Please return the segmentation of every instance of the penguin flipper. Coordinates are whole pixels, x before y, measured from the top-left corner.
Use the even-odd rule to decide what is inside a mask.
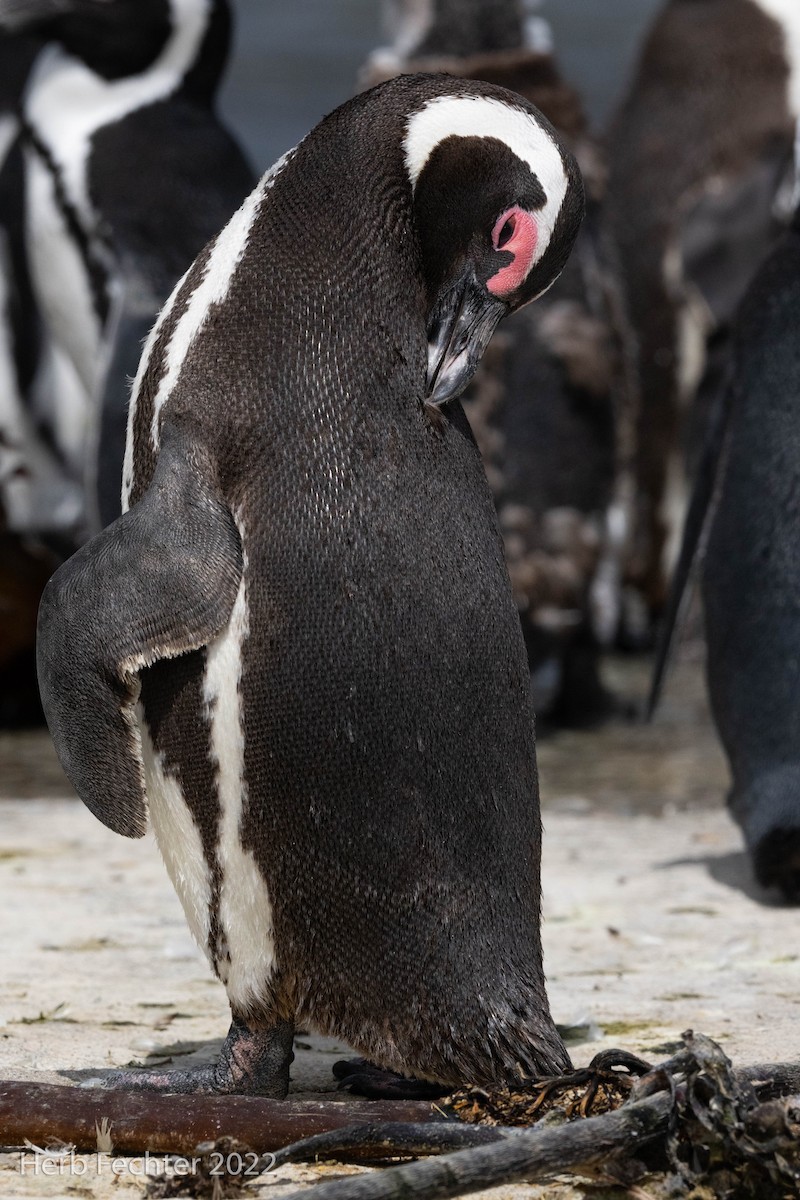
[[[134,838],[145,833],[147,817],[141,742],[133,711],[140,691],[138,671],[160,659],[170,658],[206,645],[225,626],[234,604],[242,572],[242,547],[233,516],[215,490],[211,464],[183,442],[179,446],[165,439],[151,486],[139,503],[85,545],[56,572],[43,592],[37,630],[37,669],[44,713],[62,766],[84,803],[109,829]]]
[[[733,388],[730,376],[714,400],[710,410],[704,445],[685,520],[680,551],[671,579],[657,638],[655,658],[645,713],[646,721],[652,720],[658,705],[674,649],[693,594],[692,584],[697,563],[704,554],[704,539],[709,531],[719,481],[724,467],[726,439],[733,396]]]

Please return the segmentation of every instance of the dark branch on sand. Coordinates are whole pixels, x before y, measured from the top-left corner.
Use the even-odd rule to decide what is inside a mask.
[[[420,1158],[498,1142],[508,1136],[514,1136],[520,1131],[503,1127],[491,1127],[467,1124],[458,1120],[441,1120],[424,1124],[392,1122],[373,1122],[369,1124],[334,1130],[298,1141],[270,1155],[269,1170],[291,1163],[328,1159],[342,1160],[371,1158],[386,1160],[404,1157]]]

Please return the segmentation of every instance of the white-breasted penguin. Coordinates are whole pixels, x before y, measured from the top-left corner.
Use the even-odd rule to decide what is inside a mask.
[[[39,620],[39,670],[44,708],[62,763],[87,806],[116,832],[139,837],[149,816],[190,925],[228,991],[233,1020],[220,1062],[198,1073],[128,1072],[121,1081],[166,1089],[286,1092],[295,1021],[337,1034],[381,1067],[449,1084],[469,1079],[488,1083],[561,1071],[569,1060],[549,1014],[541,961],[539,874],[541,836],[529,675],[490,491],[458,397],[500,318],[544,291],[563,267],[581,221],[582,187],[576,164],[541,114],[522,98],[490,85],[419,74],[399,78],[357,97],[332,113],[269,173],[177,287],[148,339],[134,390],[125,473],[126,513],[61,567],[45,590]]]
[[[719,392],[729,359],[733,318],[751,278],[789,218],[795,130],[800,110],[800,6],[793,0],[667,0],[644,42],[632,83],[607,136],[609,172],[606,212],[609,239],[617,257],[630,333],[631,388],[638,411],[634,456],[636,501],[629,541],[627,574],[636,608],[644,601],[643,619],[635,622],[645,634],[664,606],[667,574],[677,547],[685,505],[687,456],[692,471],[707,409]]]
[[[172,288],[210,237],[220,230],[255,181],[235,142],[215,117],[212,99],[227,56],[230,24],[226,0],[0,0],[0,28],[34,33],[48,43],[35,64],[22,105],[26,142],[28,251],[35,296],[44,319],[47,378],[43,391],[56,442],[73,471],[86,479],[88,530],[118,516],[130,376],[134,376],[145,336]]]
[[[33,373],[36,354],[36,322],[24,248],[24,176],[19,138],[20,126],[18,108],[29,71],[41,45],[33,39],[0,36],[0,497],[7,470],[2,454],[8,444],[24,440],[15,436],[15,409],[20,393],[25,390]]]
[[[525,309],[503,325],[462,400],[484,461],[503,531],[505,552],[528,652],[537,718],[554,724],[588,725],[610,714],[616,705],[598,676],[600,646],[616,628],[614,615],[619,605],[619,554],[607,532],[606,514],[617,498],[616,408],[620,358],[608,277],[599,253],[598,218],[604,173],[601,154],[590,133],[579,94],[564,77],[538,23],[532,33],[522,0],[385,0],[387,23],[395,34],[394,46],[374,52],[361,75],[367,85],[401,74],[428,71],[487,81],[521,94],[543,112],[578,159],[587,188],[587,215],[566,270],[540,303]]]
[[[0,520],[12,534],[26,537],[71,531],[80,519],[81,498],[52,449],[41,435],[29,400],[37,365],[39,350],[39,320],[32,289],[25,247],[25,180],[20,134],[19,107],[27,77],[42,46],[35,38],[0,36]]]
[[[33,39],[0,37],[0,727],[41,722],[34,661],[36,615],[42,590],[59,559],[50,554],[39,540],[42,535],[61,534],[75,527],[81,508],[79,492],[40,433],[26,399],[38,360],[38,320],[27,268],[24,232],[24,175],[19,133],[18,107],[27,74],[41,46]]]

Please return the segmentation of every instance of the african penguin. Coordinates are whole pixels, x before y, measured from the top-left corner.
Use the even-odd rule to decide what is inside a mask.
[[[369,69],[386,70],[392,75],[399,73],[403,63],[411,59],[442,56],[461,58],[477,53],[491,53],[515,50],[525,41],[526,24],[522,0],[384,0],[385,23],[392,36],[392,45],[375,51],[370,60]]]
[[[30,71],[42,47],[34,37],[0,35],[0,513],[11,536],[64,539],[72,551],[78,543],[71,540],[81,520],[82,498],[79,489],[59,455],[36,409],[34,394],[41,349],[40,323],[31,281],[25,245],[26,188],[18,109]]]
[[[386,6],[396,35],[394,45],[371,56],[363,74],[365,84],[423,70],[488,81],[520,93],[544,113],[578,159],[587,186],[588,213],[567,268],[542,301],[513,317],[494,340],[463,400],[492,488],[504,537],[504,548],[527,647],[538,725],[589,725],[614,711],[615,702],[603,686],[599,671],[600,645],[614,635],[621,570],[607,517],[617,498],[616,406],[619,375],[619,339],[598,239],[598,211],[602,201],[603,159],[589,132],[580,97],[563,76],[553,53],[542,49],[539,35],[533,46],[522,0],[394,0]]]
[[[165,1089],[286,1092],[295,1022],[336,1034],[382,1068],[448,1084],[470,1079],[486,1083],[559,1072],[569,1061],[550,1017],[542,973],[539,894],[540,828],[529,676],[492,499],[474,442],[458,401],[499,319],[546,290],[563,267],[581,222],[583,186],[574,160],[536,108],[503,88],[420,74],[393,80],[342,105],[275,166],[180,282],[150,334],[134,387],[124,479],[126,513],[59,569],[44,593],[39,620],[38,662],[44,709],[63,765],[86,805],[114,831],[140,837],[149,817],[193,932],[228,991],[233,1022],[218,1065],[195,1073],[132,1073],[115,1080]]]
[[[694,544],[684,545],[687,566],[699,545],[707,647],[707,679],[714,718],[734,776],[728,805],[742,829],[758,883],[777,888],[788,902],[800,903],[800,759],[797,732],[800,721],[800,613],[797,602],[800,585],[800,333],[796,324],[800,292],[800,209],[792,225],[751,284],[736,323],[732,368],[724,404],[692,501]]]
[[[36,62],[21,105],[26,134],[27,244],[35,297],[44,319],[48,414],[66,461],[86,486],[86,529],[95,530],[118,515],[129,379],[135,372],[144,338],[174,285],[209,238],[219,230],[255,182],[236,144],[214,116],[213,97],[227,54],[230,18],[225,0],[0,0],[0,28],[35,33],[48,43]]]
[[[80,513],[80,496],[53,452],[41,436],[27,400],[36,367],[38,351],[38,321],[29,280],[24,244],[24,176],[17,109],[27,74],[41,46],[33,39],[0,37],[0,728],[42,723],[34,663],[36,615],[42,590],[59,559],[53,557],[41,543],[42,536],[58,537],[74,528]]]
[[[645,41],[632,83],[608,135],[609,169],[606,230],[618,264],[628,325],[627,350],[632,401],[637,411],[633,442],[632,510],[626,516],[628,607],[622,635],[632,641],[648,640],[652,621],[663,610],[667,570],[674,559],[685,505],[686,475],[694,472],[708,408],[721,386],[729,360],[731,331],[736,310],[757,267],[789,219],[795,128],[800,109],[800,6],[793,0],[671,0],[662,7]]]

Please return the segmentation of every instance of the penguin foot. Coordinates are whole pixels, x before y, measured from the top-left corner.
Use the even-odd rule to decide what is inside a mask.
[[[400,1099],[417,1100],[430,1100],[439,1098],[449,1093],[453,1089],[445,1085],[403,1076],[392,1071],[383,1069],[362,1058],[337,1061],[332,1068],[334,1076],[339,1080],[339,1088],[372,1099],[396,1100]]]
[[[787,904],[800,905],[800,830],[780,828],[773,830],[759,841],[752,849],[753,868],[758,882],[763,888],[778,888]]]
[[[289,1068],[292,1060],[293,1026],[285,1021],[269,1028],[249,1025],[234,1018],[216,1063],[180,1070],[130,1069],[113,1073],[105,1079],[105,1086],[110,1089],[145,1090],[177,1094],[201,1094],[256,1095],[283,1100],[287,1093],[289,1082]]]

